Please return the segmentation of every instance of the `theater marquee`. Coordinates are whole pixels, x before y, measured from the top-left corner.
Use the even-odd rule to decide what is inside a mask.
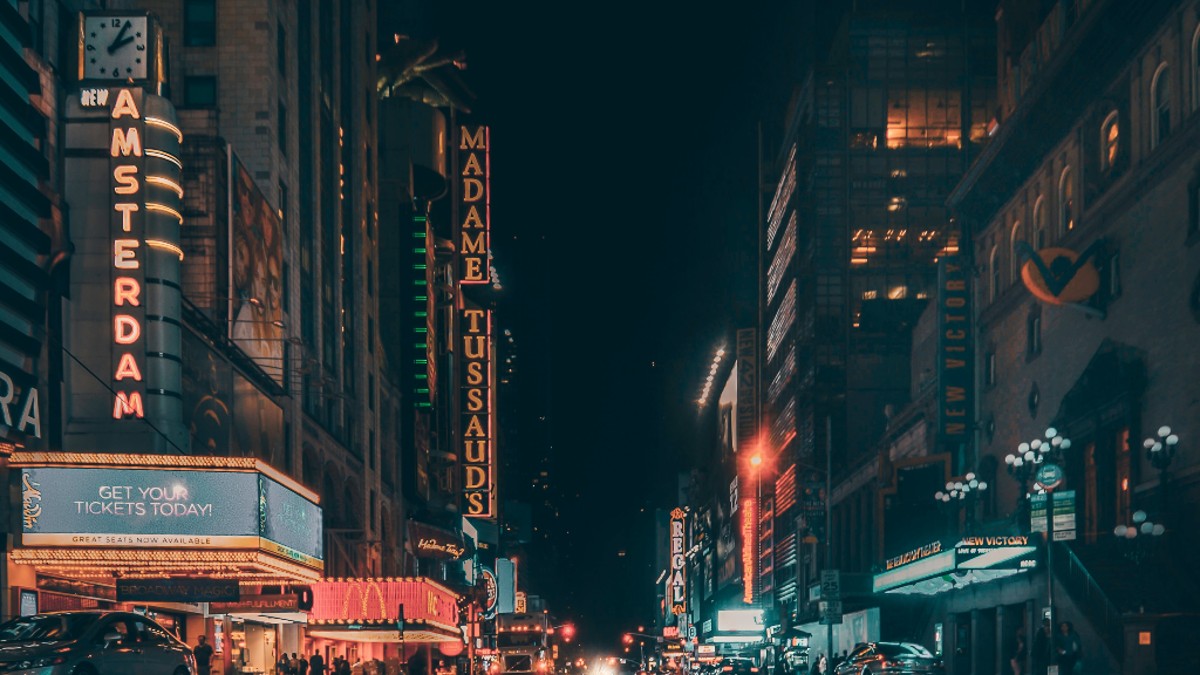
[[[461,358],[462,385],[461,390],[461,453],[463,504],[463,515],[478,518],[495,518],[496,512],[493,413],[494,392],[491,335],[491,310],[468,307],[461,312],[462,351]]]

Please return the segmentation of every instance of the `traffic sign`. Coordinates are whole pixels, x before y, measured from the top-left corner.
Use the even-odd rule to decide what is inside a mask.
[[[821,585],[820,598],[827,601],[834,600],[840,600],[840,571],[835,569],[833,570],[822,570],[821,575]]]
[[[819,608],[821,616],[820,623],[829,625],[842,623],[842,604],[840,600],[823,600],[819,602]]]
[[[1035,477],[1036,484],[1048,491],[1056,488],[1061,485],[1064,479],[1064,473],[1061,467],[1056,464],[1050,463],[1044,463],[1038,470]]]

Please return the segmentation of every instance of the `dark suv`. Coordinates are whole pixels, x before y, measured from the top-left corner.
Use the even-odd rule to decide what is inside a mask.
[[[157,675],[195,675],[195,662],[190,648],[149,618],[133,613],[109,611],[74,611],[41,614],[16,618],[0,625],[0,673],[8,675],[135,675],[143,673]]]
[[[834,670],[834,675],[872,675],[876,674],[899,675],[945,675],[942,662],[921,645],[907,642],[872,642],[858,645]]]

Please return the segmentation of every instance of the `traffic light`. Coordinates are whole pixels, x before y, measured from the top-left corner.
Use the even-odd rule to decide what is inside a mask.
[[[575,637],[576,630],[574,624],[566,624],[562,626],[561,633],[564,638],[568,642]]]
[[[623,636],[623,640],[624,644],[628,645],[633,643],[634,639],[632,634],[627,633]]]

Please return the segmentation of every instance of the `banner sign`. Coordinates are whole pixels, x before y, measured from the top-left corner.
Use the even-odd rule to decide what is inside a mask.
[[[459,257],[460,280],[461,284],[485,284],[490,282],[489,252],[490,248],[490,128],[482,125],[470,127],[464,125],[459,127],[459,142],[458,149],[460,190]]]
[[[974,371],[973,367],[969,281],[970,270],[965,260],[957,256],[947,256],[938,261],[938,348],[937,372],[938,380],[938,432],[943,442],[955,444],[969,442],[972,425]]]
[[[1028,535],[1015,535],[1013,536],[993,536],[965,537],[956,545],[956,569],[1025,569],[1037,567],[1037,548]]]
[[[224,601],[237,601],[240,597],[239,581],[235,579],[222,580],[218,579],[167,578],[163,579],[116,579],[116,593],[118,602],[141,601],[179,602],[188,603]]]
[[[737,383],[736,408],[736,435],[738,446],[734,451],[743,452],[757,443],[759,431],[757,401],[758,378],[757,331],[753,328],[743,328],[736,331]]]
[[[475,518],[494,519],[496,514],[493,401],[495,393],[493,385],[492,326],[491,310],[468,307],[461,311],[462,352],[460,356],[462,377],[461,396],[461,435],[462,449],[460,456],[462,467],[463,515]]]
[[[670,513],[669,534],[670,556],[670,576],[668,581],[670,613],[676,616],[684,615],[687,611],[686,556],[686,549],[685,524],[686,514],[682,508],[677,507]]]
[[[288,487],[261,473],[211,470],[103,468],[72,468],[55,466],[22,468],[22,546],[111,548],[260,549],[309,567],[321,568],[323,555],[322,517],[320,507]]]

